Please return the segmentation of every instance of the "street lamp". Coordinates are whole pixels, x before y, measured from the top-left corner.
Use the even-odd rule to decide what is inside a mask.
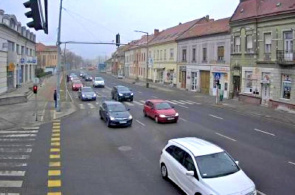
[[[149,53],[148,46],[148,36],[149,36],[148,32],[141,31],[137,30],[134,31],[137,32],[146,34],[147,39],[146,44],[147,49],[147,53],[146,57],[147,55],[146,60],[146,88],[149,88],[148,75],[148,67],[149,69],[148,64]]]

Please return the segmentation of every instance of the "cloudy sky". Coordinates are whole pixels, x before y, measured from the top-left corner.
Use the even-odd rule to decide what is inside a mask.
[[[115,38],[116,33],[120,33],[122,43],[126,43],[130,41],[141,37],[141,33],[135,33],[134,30],[146,31],[152,33],[155,28],[162,30],[176,25],[180,22],[184,23],[207,15],[211,18],[218,19],[231,16],[240,0],[144,0],[63,0],[63,5],[61,35],[61,41],[76,41],[99,42],[112,42]],[[37,32],[37,41],[47,44],[55,44],[57,39],[58,15],[60,0],[48,0],[49,4],[49,34],[45,35],[42,30]],[[91,59],[98,56],[109,55],[115,50],[115,46],[107,45],[67,45],[69,49],[85,58]],[[0,0],[0,9],[2,9],[8,14],[14,14],[20,22],[24,25],[30,20],[23,15],[28,11],[23,5],[26,0]]]

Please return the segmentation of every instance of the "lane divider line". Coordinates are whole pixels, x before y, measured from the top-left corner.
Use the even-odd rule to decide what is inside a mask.
[[[215,133],[218,135],[225,138],[235,142],[238,141],[234,139],[219,133]]]
[[[267,195],[266,194],[260,191],[256,190],[257,192],[257,194],[263,195]]]
[[[187,122],[187,120],[183,118],[179,117],[180,120]]]
[[[295,163],[290,161],[287,163],[294,165],[295,165]]]
[[[177,105],[180,107],[187,108],[188,110],[188,107],[181,105]]]
[[[219,117],[215,115],[210,114],[208,115],[214,118],[216,118],[222,120],[224,119],[221,117]]]
[[[143,126],[144,126],[146,125],[138,120],[135,121],[137,122]]]
[[[275,136],[275,134],[264,131],[256,128],[254,130],[268,135]]]

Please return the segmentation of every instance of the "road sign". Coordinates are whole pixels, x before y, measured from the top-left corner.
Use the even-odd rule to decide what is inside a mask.
[[[214,76],[215,80],[219,80],[221,77],[221,73],[214,73]]]

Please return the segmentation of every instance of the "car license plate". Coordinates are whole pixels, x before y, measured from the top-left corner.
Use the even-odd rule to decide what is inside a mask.
[[[128,122],[126,121],[121,121],[118,123],[122,124],[126,124]]]
[[[174,118],[172,117],[170,118],[166,118],[169,120],[174,120]]]

